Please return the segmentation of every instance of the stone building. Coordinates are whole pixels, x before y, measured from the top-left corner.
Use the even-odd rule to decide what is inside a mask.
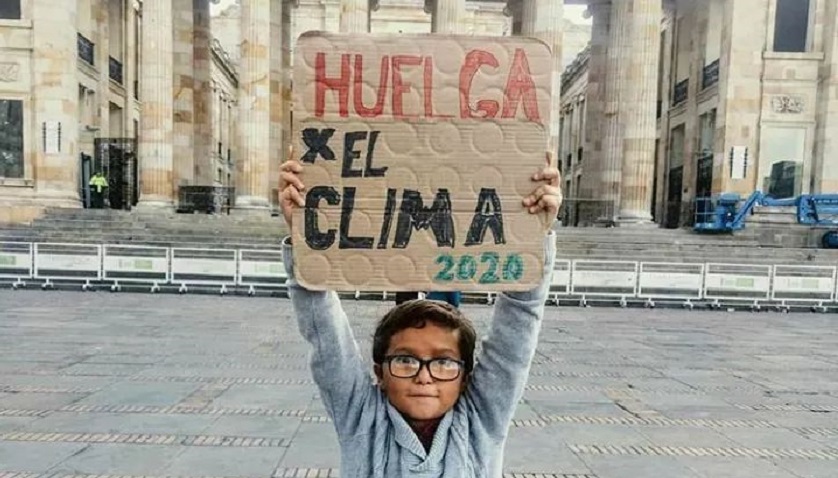
[[[643,205],[646,217],[670,228],[691,224],[706,204],[704,199],[727,191],[746,195],[758,189],[777,197],[790,197],[805,193],[838,193],[838,162],[834,161],[838,108],[835,84],[838,65],[838,2],[823,0],[747,0],[665,1],[661,17],[655,80],[643,86],[656,93],[656,115],[652,162],[642,164]],[[638,185],[626,183],[627,172],[639,170],[629,154],[632,138],[628,137],[634,118],[628,105],[611,103],[633,93],[636,85],[609,78],[613,67],[628,67],[612,55],[620,45],[621,31],[609,27],[621,14],[615,11],[622,0],[590,5],[594,25],[591,46],[563,76],[562,119],[564,140],[563,151],[571,200],[565,213],[572,224],[621,219],[626,191]],[[581,115],[583,127],[574,129]],[[624,139],[613,142],[613,132]],[[572,149],[571,144],[582,144],[580,149]],[[616,117],[618,127],[609,123]]]
[[[140,200],[138,142],[142,120],[142,60],[145,24],[140,0],[78,0],[74,2],[34,0],[4,0],[0,5],[0,177],[0,221],[29,220],[48,206],[77,207],[89,204],[83,186],[92,174],[101,169],[110,180],[109,203],[114,208],[129,208]],[[190,35],[179,44],[177,64],[206,69],[203,82],[182,79],[181,88],[172,90],[172,99],[179,108],[172,111],[176,131],[171,139],[178,184],[205,184],[228,185],[232,180],[232,158],[238,79],[234,66],[218,42],[210,42],[208,0],[203,16],[181,18],[184,23],[198,22]],[[193,45],[206,51],[194,63],[188,50]],[[206,149],[194,147],[202,143]]]
[[[243,0],[232,39],[221,29],[218,41],[213,41],[209,0],[3,0],[0,4],[0,221],[25,221],[37,216],[47,207],[79,207],[85,204],[84,187],[88,175],[101,169],[109,176],[111,206],[152,210],[173,210],[181,186],[234,186],[236,212],[268,214],[275,199],[278,170],[288,138],[292,34],[315,28],[346,32],[419,31],[466,34],[518,34],[542,38],[555,52],[553,68],[556,91],[562,67],[563,1],[546,0],[469,1],[463,0]],[[552,148],[558,148],[558,113],[549,126]],[[229,56],[221,45],[231,41],[240,46]]]
[[[424,0],[380,0],[376,9],[370,13],[370,32],[375,33],[431,33],[432,15]],[[495,36],[512,35],[513,23],[505,0],[468,0],[465,5],[463,34]],[[295,39],[303,32],[312,30],[339,31],[340,0],[299,0],[298,5],[291,12],[291,26],[290,39]],[[235,64],[238,60],[241,8],[239,4],[231,4],[221,9],[212,17],[212,32],[232,58]],[[563,66],[568,66],[587,45],[590,39],[591,28],[589,24],[576,22],[566,18],[562,26],[563,38]]]

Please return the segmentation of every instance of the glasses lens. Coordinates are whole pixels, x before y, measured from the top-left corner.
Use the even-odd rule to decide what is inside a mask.
[[[410,378],[416,375],[421,365],[418,359],[408,356],[395,356],[390,359],[390,371],[391,375],[401,378]]]
[[[430,364],[430,370],[432,377],[438,380],[453,380],[457,378],[461,371],[461,366],[459,362],[448,359],[435,359]]]

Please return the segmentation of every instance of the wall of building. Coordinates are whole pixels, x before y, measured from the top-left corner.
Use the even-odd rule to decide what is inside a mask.
[[[229,56],[216,39],[212,48],[211,77],[213,110],[212,121],[213,154],[211,168],[214,185],[220,186],[231,187],[235,185],[235,165],[237,148],[235,140],[236,136],[236,124],[238,97],[238,76]]]
[[[802,3],[792,4],[784,0],[710,0],[706,2],[680,0],[670,3],[664,19],[661,49],[658,136],[654,215],[657,221],[671,227],[692,224],[697,199],[731,191],[746,195],[758,189],[778,196],[838,192],[838,162],[834,161],[838,122],[838,4],[821,0],[810,0],[808,24],[789,27],[787,8],[801,8]],[[566,78],[562,101],[564,124],[562,154],[565,160],[573,151],[572,108],[580,89],[585,89],[587,73],[584,68]],[[569,196],[574,196],[577,171],[571,165]],[[800,51],[774,51],[798,44]]]

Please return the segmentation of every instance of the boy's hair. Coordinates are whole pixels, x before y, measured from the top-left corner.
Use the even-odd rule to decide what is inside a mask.
[[[459,331],[459,346],[461,358],[465,363],[465,376],[472,371],[474,364],[474,354],[477,338],[476,330],[471,322],[456,308],[444,302],[425,300],[412,300],[403,303],[390,310],[377,324],[373,339],[373,363],[378,364],[383,364],[392,336],[401,331],[410,328],[422,328],[429,322],[441,327]]]

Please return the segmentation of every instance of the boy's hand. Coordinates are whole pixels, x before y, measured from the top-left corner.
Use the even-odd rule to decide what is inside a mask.
[[[546,153],[546,163],[545,167],[531,177],[533,181],[542,183],[528,196],[524,198],[523,203],[531,214],[546,213],[548,228],[553,224],[557,217],[563,198],[561,187],[561,175],[558,169],[552,163],[552,152]]]
[[[291,229],[293,214],[295,207],[304,207],[305,203],[304,198],[305,187],[299,177],[303,169],[302,165],[299,161],[295,159],[293,147],[289,147],[289,151],[288,160],[281,165],[280,170],[280,189],[279,198],[280,206],[286,223]]]

